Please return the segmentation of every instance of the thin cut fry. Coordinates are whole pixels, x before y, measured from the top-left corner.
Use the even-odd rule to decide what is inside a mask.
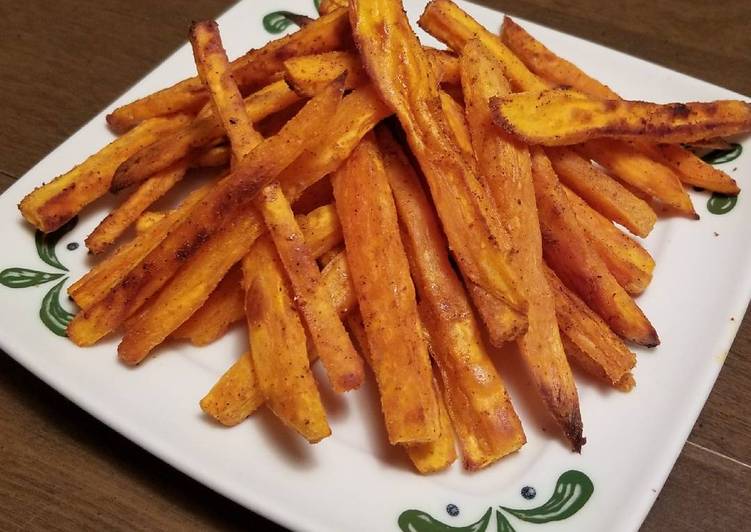
[[[543,241],[543,250],[546,261],[566,285],[573,289],[594,311],[598,313],[613,330],[623,338],[641,345],[652,347],[659,344],[657,333],[634,301],[617,282],[597,253],[589,245],[579,223],[549,162],[541,149],[535,146],[532,151],[533,172],[536,198],[539,212]]]
[[[223,425],[228,426],[235,426],[244,420],[261,406],[265,400],[258,384],[258,379],[252,361],[250,353],[246,352],[225,372],[205,397],[200,400],[200,408],[207,414]]]
[[[555,84],[569,86],[592,96],[608,99],[616,99],[620,97],[607,86],[590,77],[575,65],[553,53],[507,16],[505,17],[501,36],[503,41],[533,72]],[[640,143],[640,147],[652,157],[670,166],[679,176],[684,183],[727,194],[738,194],[740,190],[735,181],[725,173],[706,163],[689,151],[680,146],[669,145],[663,146]],[[660,159],[656,150],[663,153]]]
[[[161,197],[183,178],[187,170],[187,161],[183,160],[169,168],[160,172],[144,182],[122,203],[107,215],[86,239],[85,244],[91,253],[98,254],[107,250],[148,207]]]
[[[549,148],[545,151],[562,183],[570,188],[603,216],[622,225],[634,234],[641,237],[646,237],[651,231],[657,219],[656,214],[649,204],[635,195],[618,182],[594,166],[575,151],[568,148]]]
[[[158,222],[168,215],[168,212],[156,211],[146,211],[139,216],[134,225],[137,234],[139,235],[147,231]]]
[[[540,92],[528,91],[494,99],[491,103],[495,123],[527,143],[554,146],[578,144],[595,138],[612,138],[664,143],[689,143],[712,135],[731,136],[751,130],[751,104],[736,100],[663,104],[617,99],[602,100],[590,97],[574,89],[558,88]]]
[[[526,303],[517,285],[516,274],[510,266],[508,237],[493,207],[491,199],[449,135],[447,121],[441,107],[437,81],[426,55],[409,25],[400,2],[396,0],[354,1],[350,9],[355,40],[367,71],[387,103],[395,112],[407,135],[408,141],[427,179],[434,202],[451,247],[464,276],[503,301],[522,316],[526,310]]]
[[[258,230],[250,231],[255,225],[254,211],[248,210],[248,204],[257,192],[271,180],[297,156],[308,142],[315,142],[322,133],[321,122],[335,112],[341,97],[340,82],[310,101],[277,135],[266,140],[237,166],[236,170],[213,187],[196,207],[191,210],[188,218],[176,226],[157,248],[150,252],[103,300],[76,316],[68,327],[69,337],[79,345],[90,345],[116,328],[139,309],[141,305],[173,276],[177,269],[200,249],[213,240],[212,236],[221,228],[227,231],[245,229],[246,249],[258,234]],[[160,334],[148,338],[144,331],[136,329],[134,335],[126,334],[121,344],[123,359],[134,363],[140,361],[156,345],[167,336]],[[223,250],[222,254],[230,256],[234,250]],[[218,282],[235,260],[221,273]],[[165,311],[166,307],[160,307],[159,312]],[[223,228],[225,221],[231,222]]]
[[[269,407],[280,420],[303,436],[311,443],[315,443],[331,434],[326,415],[314,377],[311,373],[306,344],[306,335],[292,301],[282,268],[269,235],[256,241],[251,252],[243,260],[243,275],[246,285],[246,296],[245,303],[251,354],[259,385]]]
[[[189,155],[192,150],[204,147],[226,136],[221,121],[213,112],[210,104],[204,116],[200,115],[188,125],[133,154],[118,167],[112,182],[113,191],[121,190],[144,180]],[[248,96],[244,102],[246,112],[254,123],[299,101],[299,97],[287,85],[284,81],[277,81]]]
[[[610,139],[597,139],[581,145],[576,148],[587,157],[597,162],[618,178],[637,189],[645,192],[658,200],[667,207],[685,215],[698,219],[690,199],[681,184],[677,175],[668,167],[650,158],[635,146],[630,144]]]
[[[579,196],[563,185],[566,195],[580,225],[594,248],[603,260],[617,281],[631,295],[639,295],[645,290],[652,278],[652,274],[655,264],[651,256],[643,247],[623,233],[608,220],[590,207]]]
[[[463,49],[460,59],[460,66],[467,118],[478,163],[478,173],[492,192],[498,210],[507,227],[515,250],[512,263],[520,274],[521,284],[528,302],[528,330],[516,340],[518,349],[532,381],[547,409],[563,430],[575,451],[580,452],[584,440],[577,389],[562,345],[556,320],[554,297],[546,281],[543,269],[542,246],[532,173],[532,166],[528,147],[493,127],[491,110],[488,103],[491,98],[507,94],[511,87],[502,74],[502,67],[479,40],[470,40]]]
[[[292,34],[270,42],[258,50],[251,50],[231,63],[232,76],[242,92],[246,94],[268,83],[274,74],[283,70],[283,61],[294,56],[312,54],[347,48],[351,41],[350,29],[346,10],[339,9],[314,21]],[[182,81],[170,87],[149,95],[117,109],[107,117],[107,121],[115,131],[122,132],[149,118],[178,112],[197,113],[210,98],[197,75]]]
[[[589,373],[615,387],[635,365],[635,356],[598,315],[594,312],[574,293],[565,286],[551,269],[546,267],[545,271],[548,283],[554,293],[557,318],[568,357]]]
[[[439,410],[432,384],[432,368],[420,327],[415,295],[406,255],[399,236],[396,211],[380,153],[372,136],[366,136],[345,164],[331,179],[345,240],[347,259],[360,309],[365,325],[389,440],[393,444],[435,441],[439,434]]]
[[[322,273],[321,285],[325,288],[331,300],[332,304],[337,310],[340,316],[345,315],[357,306],[357,301],[350,275],[345,252],[340,252],[323,268]]]
[[[167,134],[180,129],[190,122],[190,117],[182,114],[169,117],[150,120],[117,139],[68,172],[37,188],[23,199],[19,205],[20,212],[28,222],[44,232],[54,231],[76,215],[87,205],[104,195],[109,189],[114,172],[120,164],[133,154]]]
[[[296,304],[311,336],[314,347],[324,366],[333,389],[337,392],[343,392],[359,387],[363,378],[363,366],[342,324],[331,305],[327,294],[319,289],[320,272],[294,216],[292,209],[278,183],[272,183],[262,188],[257,204],[273,241],[293,291]],[[217,114],[220,118],[231,142],[234,154],[238,161],[243,160],[262,139],[253,128],[244,108],[239,90],[229,75],[228,64],[216,23],[205,22],[194,24],[191,35],[194,53],[201,78],[207,84]]]
[[[511,82],[513,90],[539,92],[549,88],[548,84],[531,72],[527,68],[501,41],[499,37],[491,33],[464,12],[450,0],[431,0],[420,19],[419,24],[427,31],[449,46],[453,50],[460,53],[465,44],[472,38],[478,38],[503,66],[505,77]],[[655,196],[658,200],[682,213],[695,216],[690,199],[680,185],[678,175],[668,167],[658,163],[640,153],[635,153],[633,148],[621,141],[609,140],[608,148],[614,152],[606,154],[613,164],[608,169],[618,178],[629,183],[638,183],[642,186],[650,185],[646,192],[651,194],[655,191],[665,192],[665,196]],[[649,176],[648,183],[644,183],[643,176]]]
[[[466,293],[449,261],[448,250],[437,219],[413,169],[394,139],[384,130],[379,130],[379,140],[383,153],[385,167],[394,197],[402,229],[402,236],[419,297],[422,320],[430,336],[430,350],[441,375],[445,400],[462,449],[465,468],[472,470],[482,468],[519,449],[526,441],[519,419],[511,403],[502,380],[495,368],[484,346],[480,329],[476,321]]]

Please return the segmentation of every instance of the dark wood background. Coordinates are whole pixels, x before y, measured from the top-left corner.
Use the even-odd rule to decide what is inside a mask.
[[[165,530],[244,529],[273,530],[279,528],[206,488],[153,457],[76,407],[0,352],[0,530],[161,529]],[[233,3],[221,0],[56,0],[27,0],[23,2],[0,2],[0,191],[6,187],[184,42],[190,20],[215,17]],[[488,5],[650,60],[751,96],[751,3],[747,0],[710,1],[706,0],[627,0],[609,3],[598,0],[486,0]],[[682,530],[693,531],[748,529],[747,513],[751,479],[751,321],[747,314],[721,375],[665,487],[641,530],[648,531]],[[751,186],[751,176],[740,176],[741,186]]]

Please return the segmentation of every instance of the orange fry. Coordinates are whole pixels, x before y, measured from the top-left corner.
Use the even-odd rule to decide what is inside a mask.
[[[169,117],[154,119],[143,123],[137,128],[118,138],[108,145],[65,174],[57,177],[52,181],[37,188],[25,197],[19,205],[20,212],[28,222],[44,232],[54,231],[79,213],[84,207],[107,193],[114,173],[118,166],[134,153],[153,143],[161,137],[189,124],[190,117],[182,114]]]
[[[225,372],[205,397],[200,400],[200,408],[207,414],[223,425],[232,426],[239,424],[260,407],[264,403],[265,398],[258,384],[258,379],[253,364],[250,353],[246,352]]]
[[[445,400],[462,449],[465,468],[472,470],[482,468],[519,449],[526,441],[519,419],[509,398],[502,380],[485,349],[480,329],[476,321],[465,290],[449,262],[447,246],[438,221],[413,169],[401,149],[385,130],[379,130],[379,140],[384,158],[384,163],[402,227],[402,237],[419,297],[422,320],[430,336],[430,349],[442,379]]]
[[[562,345],[556,320],[554,299],[543,272],[542,245],[530,156],[528,147],[493,126],[491,110],[488,103],[491,98],[507,94],[511,87],[501,73],[502,67],[479,40],[471,40],[464,47],[459,60],[467,117],[474,149],[478,160],[478,173],[492,193],[497,208],[508,229],[515,251],[512,262],[520,274],[521,284],[529,304],[527,317],[529,325],[527,331],[517,339],[518,350],[533,382],[548,411],[561,427],[575,451],[579,452],[584,441],[577,389]]]
[[[409,25],[400,2],[392,0],[353,1],[350,8],[354,37],[366,69],[386,102],[395,112],[406,133],[409,144],[427,179],[433,200],[452,249],[464,276],[500,299],[522,316],[526,313],[526,303],[519,289],[515,273],[510,266],[508,237],[492,204],[492,199],[479,183],[469,163],[465,161],[450,135],[446,118],[441,108],[438,84],[426,55]]]
[[[420,327],[416,300],[406,255],[400,239],[396,211],[381,156],[372,136],[366,136],[345,164],[332,178],[335,199],[343,230],[348,264],[367,333],[369,347],[373,357],[373,368],[380,393],[382,409],[390,442],[394,444],[435,441],[439,434],[440,421],[437,400],[432,385],[432,368]]]
[[[503,41],[533,72],[557,85],[570,86],[586,94],[607,99],[618,99],[619,95],[603,84],[589,76],[575,65],[553,53],[507,16],[505,17],[501,36]],[[651,145],[647,143],[640,143],[640,148],[645,150],[651,157],[671,167],[684,183],[727,194],[738,194],[740,190],[735,181],[725,173],[706,163],[689,151],[680,146],[670,145]],[[662,158],[658,157],[661,151]]]
[[[268,83],[275,74],[283,69],[283,61],[294,56],[312,54],[347,48],[351,41],[350,30],[346,10],[340,9],[309,23],[295,33],[270,42],[261,48],[255,50],[251,50],[231,63],[232,76],[243,93],[247,94]],[[119,132],[127,130],[148,118],[179,112],[197,113],[210,98],[198,75],[118,108],[106,118],[112,128]]]

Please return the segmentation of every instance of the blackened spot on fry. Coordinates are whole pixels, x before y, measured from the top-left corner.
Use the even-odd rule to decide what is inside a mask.
[[[687,118],[691,113],[691,109],[686,105],[681,103],[677,103],[670,106],[670,111],[674,118]]]

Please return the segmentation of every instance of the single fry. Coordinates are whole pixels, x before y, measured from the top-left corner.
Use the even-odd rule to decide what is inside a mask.
[[[578,393],[561,341],[556,320],[554,297],[546,281],[543,269],[542,244],[532,173],[532,165],[528,147],[493,126],[489,99],[510,93],[510,85],[502,74],[502,67],[479,40],[471,40],[464,46],[460,59],[460,68],[467,118],[478,163],[478,174],[492,192],[496,207],[508,230],[515,251],[511,262],[517,270],[528,302],[528,330],[516,340],[518,349],[528,373],[548,411],[560,426],[576,452],[580,452],[585,441],[579,407]]]
[[[79,345],[90,345],[119,326],[174,275],[178,268],[208,242],[213,241],[212,236],[228,221],[227,232],[247,225],[248,230],[255,225],[251,219],[255,213],[247,208],[255,194],[301,153],[307,142],[316,142],[322,133],[321,122],[335,112],[341,98],[341,82],[311,100],[277,135],[266,140],[237,166],[233,172],[210,189],[199,205],[192,209],[188,218],[173,228],[158,248],[151,251],[103,300],[76,316],[68,327],[69,337]],[[132,363],[140,362],[156,344],[167,336],[162,334],[148,338],[137,330],[134,335],[126,334],[120,346],[121,358]],[[252,234],[259,235],[256,231],[244,234],[250,242],[244,248],[249,249]],[[218,281],[234,262],[220,273]],[[222,250],[228,257],[232,252]]]
[[[134,225],[137,235],[139,235],[147,231],[158,222],[168,215],[168,212],[154,211],[146,211],[139,216]]]
[[[292,301],[282,267],[269,235],[256,241],[251,252],[243,260],[242,264],[245,287],[245,303],[251,355],[259,386],[268,406],[281,421],[314,444],[331,434],[326,415],[314,377],[311,373],[306,344],[306,335]]]
[[[566,195],[580,225],[594,248],[603,260],[617,281],[631,295],[639,295],[645,290],[652,278],[652,274],[655,264],[649,253],[640,245],[626,235],[569,189],[563,186]]]
[[[636,364],[635,356],[602,319],[594,312],[573,292],[566,287],[552,270],[546,267],[545,271],[547,280],[555,298],[556,314],[567,354],[580,367],[597,378],[603,380],[612,386],[617,386]]]
[[[270,42],[261,48],[255,50],[251,50],[231,63],[232,77],[245,95],[268,83],[275,74],[283,69],[283,61],[294,56],[314,54],[340,49],[345,49],[351,42],[350,28],[346,10],[340,9],[309,23],[295,33]],[[116,109],[107,118],[109,125],[118,132],[125,131],[149,118],[179,112],[196,113],[208,102],[209,96],[197,75]]]
[[[380,152],[372,136],[366,136],[345,164],[332,178],[335,198],[345,240],[347,260],[360,309],[365,325],[389,440],[392,444],[428,442],[437,440],[440,425],[438,405],[432,385],[432,370],[427,348],[421,332],[414,289],[405,252],[400,239],[396,212]]]
[[[528,91],[494,99],[491,103],[495,123],[528,144],[538,144],[548,146],[559,146],[577,144],[597,138],[610,138],[661,143],[688,143],[714,135],[731,136],[751,130],[751,104],[737,100],[664,104],[616,99],[603,100],[590,97],[574,89],[558,88],[539,92]]]
[[[561,182],[571,189],[584,200],[594,209],[607,218],[622,225],[634,234],[641,237],[646,237],[651,231],[657,219],[657,215],[649,204],[632,193],[616,180],[594,166],[575,151],[568,148],[547,148],[545,152]]]
[[[342,316],[348,313],[357,306],[357,301],[349,271],[346,254],[342,251],[329,261],[322,271],[322,275],[321,284],[329,295],[332,305],[336,308],[339,315]]]
[[[535,73],[556,85],[569,86],[589,95],[606,99],[618,99],[619,95],[603,84],[589,76],[575,65],[553,53],[508,17],[504,18],[501,37],[504,43]],[[644,149],[651,157],[671,167],[679,176],[683,183],[730,195],[738,194],[740,190],[734,179],[723,172],[706,163],[681,146],[671,145],[653,145],[646,143],[640,143],[640,148]],[[662,158],[658,157],[661,151]]]
[[[595,250],[591,248],[560,184],[549,162],[541,149],[537,147],[532,150],[532,163],[535,191],[541,227],[544,254],[546,261],[566,285],[573,289],[619,336],[644,346],[653,347],[659,344],[657,333],[634,301],[617,282]]]
[[[409,25],[399,0],[352,1],[350,8],[354,37],[366,69],[386,102],[395,112],[406,133],[409,144],[427,179],[433,200],[455,257],[464,276],[501,300],[523,317],[526,311],[526,303],[519,289],[516,275],[510,265],[508,236],[487,193],[451,138],[446,118],[441,108],[438,85],[427,56]]]
[[[464,114],[464,108],[446,92],[441,91],[440,94],[441,105],[454,140],[457,146],[461,151],[466,161],[474,168],[476,168],[476,163],[475,154],[472,147],[469,131]]]
[[[200,402],[201,409],[208,415],[224,426],[235,426],[244,420],[259,408],[266,400],[260,388],[250,353],[246,352],[228,369]]]
[[[345,88],[350,89],[364,84],[369,81],[357,54],[347,51],[335,51],[316,55],[303,56],[290,58],[284,62],[285,78],[298,94],[307,97],[311,97],[319,92],[330,82],[346,72]]]
[[[678,177],[670,168],[652,159],[633,145],[611,139],[598,139],[583,144],[576,148],[586,157],[595,161],[621,180],[635,188],[648,194],[670,209],[693,218],[698,219],[688,194],[684,190]]]
[[[146,209],[166,193],[176,184],[181,181],[187,170],[187,161],[183,160],[171,167],[162,171],[145,181],[122,203],[115,209],[108,214],[85,240],[86,245],[91,253],[99,254],[107,250],[140,216]]]
[[[206,111],[195,118],[190,124],[179,129],[143,149],[136,152],[119,165],[112,181],[112,191],[118,191],[143,181],[180,160],[190,155],[192,151],[210,145],[225,136],[221,121],[214,113],[212,105],[209,105]],[[246,97],[244,101],[245,110],[251,120],[255,123],[272,114],[296,103],[300,98],[287,85],[284,81],[277,81]]]
[[[384,163],[402,227],[402,237],[419,297],[422,321],[430,336],[430,351],[438,367],[447,407],[462,449],[465,468],[472,470],[480,469],[519,449],[526,441],[521,424],[507,393],[504,384],[484,346],[480,329],[476,321],[465,290],[449,262],[447,246],[436,217],[413,169],[403,152],[385,129],[379,130],[379,141],[384,157]]]
[[[80,212],[84,207],[108,192],[114,172],[120,164],[133,154],[156,141],[161,137],[189,124],[190,117],[181,114],[169,117],[154,119],[143,123],[139,127],[116,139],[108,145],[65,174],[57,177],[52,181],[35,189],[20,202],[19,209],[26,220],[34,226],[44,232],[51,232],[60,227]]]
[[[122,245],[110,256],[96,265],[80,279],[71,285],[68,289],[68,294],[81,309],[86,310],[105,297],[113,288],[119,284],[138,263],[152,251],[158,247],[167,236],[171,228],[185,220],[191,211],[208,192],[211,185],[207,185],[192,192],[177,208],[163,216],[148,229],[140,233],[132,240]]]

